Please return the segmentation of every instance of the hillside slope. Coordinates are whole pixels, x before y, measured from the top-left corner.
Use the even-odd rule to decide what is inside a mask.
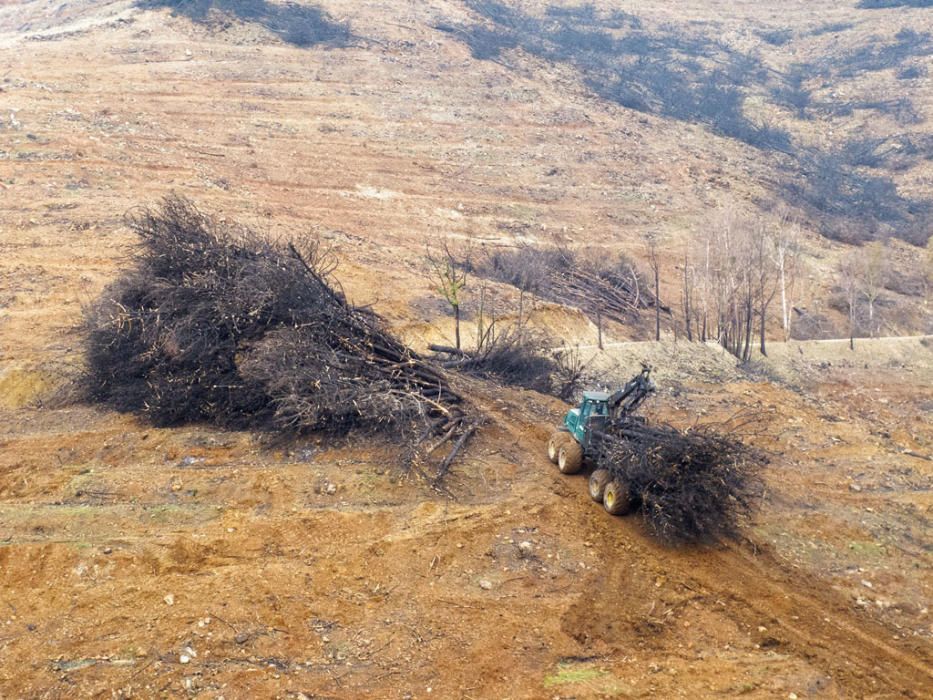
[[[567,55],[566,47],[594,28],[591,11],[524,3],[432,2],[333,2],[316,5],[185,3],[177,11],[122,2],[14,2],[0,8],[0,446],[0,696],[49,698],[112,692],[118,696],[441,697],[900,697],[927,693],[931,667],[930,588],[931,354],[922,341],[860,341],[855,352],[822,343],[775,344],[769,360],[742,370],[719,351],[699,344],[624,345],[602,356],[609,377],[622,378],[646,356],[658,367],[657,415],[683,423],[725,417],[746,406],[769,418],[759,444],[774,452],[765,507],[742,543],[705,550],[668,551],[647,539],[637,519],[613,520],[587,500],[582,479],[564,480],[546,461],[540,448],[565,406],[539,396],[489,388],[477,399],[492,418],[442,495],[398,473],[391,445],[311,440],[275,450],[247,435],[196,427],[156,431],[128,417],[61,402],[59,392],[80,367],[80,309],[117,275],[134,242],[121,220],[127,210],[175,190],[230,219],[250,222],[271,235],[315,233],[336,246],[339,280],[355,303],[372,304],[398,333],[418,344],[447,336],[451,324],[424,274],[424,247],[447,238],[476,245],[553,242],[641,258],[647,230],[665,234],[664,264],[671,273],[686,242],[708,226],[720,205],[767,217],[806,158],[747,142],[765,124],[822,154],[858,135],[913,140],[918,150],[863,173],[892,180],[902,198],[890,221],[868,222],[867,235],[889,237],[888,254],[906,275],[921,258],[915,235],[929,189],[930,163],[922,141],[930,108],[925,48],[931,19],[923,9],[861,10],[824,1],[762,9],[761,3],[631,3],[615,31],[656,34],[694,84],[709,71],[692,65],[670,37],[699,35],[705,61],[747,61],[770,75],[741,99],[741,131],[729,131],[705,113],[677,113],[650,84],[640,105],[601,92],[597,76],[639,56]],[[909,54],[895,66],[844,76],[807,73],[804,118],[771,93],[789,87],[794,63],[814,65],[830,51],[858,52],[869,42]],[[805,302],[826,309],[837,259],[849,247],[835,239],[846,216],[824,216],[802,205],[808,271]],[[570,309],[537,303],[532,318],[569,344],[596,342],[594,325]],[[834,90],[850,102],[904,94],[917,118],[906,126],[877,108],[823,114]],[[887,290],[898,331],[923,327],[928,317],[922,298]],[[521,44],[524,22],[546,22],[547,42]],[[607,341],[645,337],[645,325],[611,327]],[[678,282],[668,274],[662,296],[676,299]],[[596,3],[601,23],[617,4]],[[502,305],[514,302],[514,291],[499,286]],[[495,39],[485,54],[475,37]]]

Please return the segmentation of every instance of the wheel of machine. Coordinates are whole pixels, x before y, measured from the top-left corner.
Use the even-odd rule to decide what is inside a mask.
[[[563,474],[570,475],[578,473],[581,470],[583,462],[583,450],[580,444],[571,438],[561,444],[558,454],[558,468]]]
[[[547,454],[549,459],[552,463],[557,464],[558,460],[560,446],[571,437],[567,432],[557,431],[550,438],[547,445]]]
[[[603,503],[603,496],[606,486],[611,480],[611,475],[609,471],[605,469],[597,469],[591,475],[589,479],[588,488],[590,496],[596,503]]]
[[[606,511],[612,515],[625,515],[632,511],[633,503],[633,499],[628,485],[617,479],[612,479],[606,485],[603,494],[603,504]]]

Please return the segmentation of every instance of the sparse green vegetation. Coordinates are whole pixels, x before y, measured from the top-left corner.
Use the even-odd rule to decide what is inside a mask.
[[[543,683],[545,688],[568,684],[588,682],[604,678],[608,675],[606,671],[593,667],[581,667],[575,664],[561,663],[553,674],[546,676]]]

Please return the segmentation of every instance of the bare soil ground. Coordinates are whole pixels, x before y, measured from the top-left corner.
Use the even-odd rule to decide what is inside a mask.
[[[933,352],[921,340],[861,342],[853,354],[842,344],[779,344],[751,370],[739,370],[715,349],[672,344],[613,347],[601,361],[622,377],[645,357],[659,367],[656,414],[673,421],[717,420],[751,406],[769,416],[758,443],[774,452],[763,509],[742,543],[674,551],[648,540],[636,518],[612,519],[588,500],[582,478],[562,478],[543,456],[542,446],[565,406],[533,394],[485,388],[475,399],[491,418],[442,495],[399,473],[392,447],[361,440],[269,446],[248,435],[195,427],[162,431],[96,408],[59,403],[56,393],[81,361],[74,326],[82,308],[118,271],[133,241],[120,222],[124,210],[175,189],[226,215],[258,224],[272,235],[315,228],[338,245],[340,280],[354,301],[374,304],[398,333],[419,343],[446,331],[445,321],[423,311],[430,292],[418,262],[426,242],[445,234],[489,242],[521,236],[631,249],[639,226],[684,230],[712,206],[724,159],[732,195],[753,197],[756,159],[727,140],[590,100],[571,76],[516,73],[496,63],[473,61],[464,47],[429,27],[439,18],[463,18],[459,3],[367,3],[353,16],[354,30],[372,40],[341,50],[286,47],[257,28],[237,25],[220,32],[121,3],[66,6],[54,13],[42,2],[0,8],[0,247],[0,697],[564,698],[577,697],[929,697],[933,670],[930,615]],[[592,327],[570,312],[544,308],[537,313],[573,342],[593,343]]]

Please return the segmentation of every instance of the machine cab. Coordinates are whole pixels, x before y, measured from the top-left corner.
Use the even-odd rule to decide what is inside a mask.
[[[565,417],[565,426],[577,442],[586,449],[588,445],[592,431],[601,429],[608,418],[608,401],[610,396],[607,392],[593,391],[586,391],[579,407],[570,410]]]

